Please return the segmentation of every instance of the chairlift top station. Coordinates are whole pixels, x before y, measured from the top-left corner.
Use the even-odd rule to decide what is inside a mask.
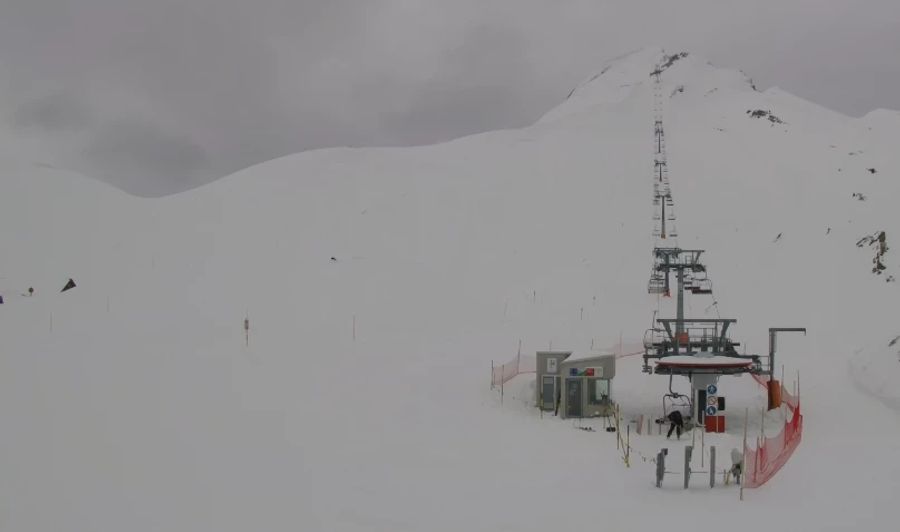
[[[750,373],[765,373],[759,354],[739,354],[735,348],[740,345],[728,337],[729,327],[738,320],[729,318],[684,318],[685,291],[694,294],[712,294],[711,282],[706,275],[706,267],[699,259],[704,250],[688,250],[656,247],[654,251],[654,267],[648,286],[648,293],[670,295],[670,276],[675,273],[676,279],[677,314],[675,318],[660,318],[656,320],[657,326],[648,330],[644,338],[644,372],[669,375],[690,375],[701,374],[716,375]],[[656,361],[655,367],[651,367],[650,360]]]

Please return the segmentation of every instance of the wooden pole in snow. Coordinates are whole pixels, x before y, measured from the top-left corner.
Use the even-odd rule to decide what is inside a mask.
[[[761,408],[761,429],[760,436],[761,440],[764,440],[765,436],[764,430],[765,408]]]
[[[630,467],[630,422],[626,428],[625,456],[626,467]]]
[[[746,466],[747,431],[748,429],[749,410],[748,406],[745,410],[745,420],[743,440],[741,473],[739,497],[742,502],[743,500],[743,489],[747,473]]]

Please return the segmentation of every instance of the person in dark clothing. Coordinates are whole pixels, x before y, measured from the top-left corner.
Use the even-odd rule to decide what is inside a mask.
[[[674,409],[667,417],[671,423],[670,428],[667,434],[667,438],[668,440],[675,431],[679,440],[684,427],[684,420],[682,415],[680,411]]]

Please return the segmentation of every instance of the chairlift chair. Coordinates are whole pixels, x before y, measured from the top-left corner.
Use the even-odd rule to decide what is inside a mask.
[[[648,293],[653,294],[662,294],[666,292],[665,279],[661,277],[652,275],[648,283]]]
[[[708,279],[696,279],[690,289],[693,294],[711,294],[712,292],[711,281]]]

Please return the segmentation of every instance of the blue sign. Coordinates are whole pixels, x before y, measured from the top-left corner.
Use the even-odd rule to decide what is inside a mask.
[[[712,416],[716,415],[718,409],[714,406],[708,406],[705,410],[706,415],[708,416]]]
[[[578,369],[576,368],[570,368],[570,376],[578,376]]]
[[[706,390],[708,395],[716,395],[718,390],[716,385],[715,384],[712,384],[708,385]]]

